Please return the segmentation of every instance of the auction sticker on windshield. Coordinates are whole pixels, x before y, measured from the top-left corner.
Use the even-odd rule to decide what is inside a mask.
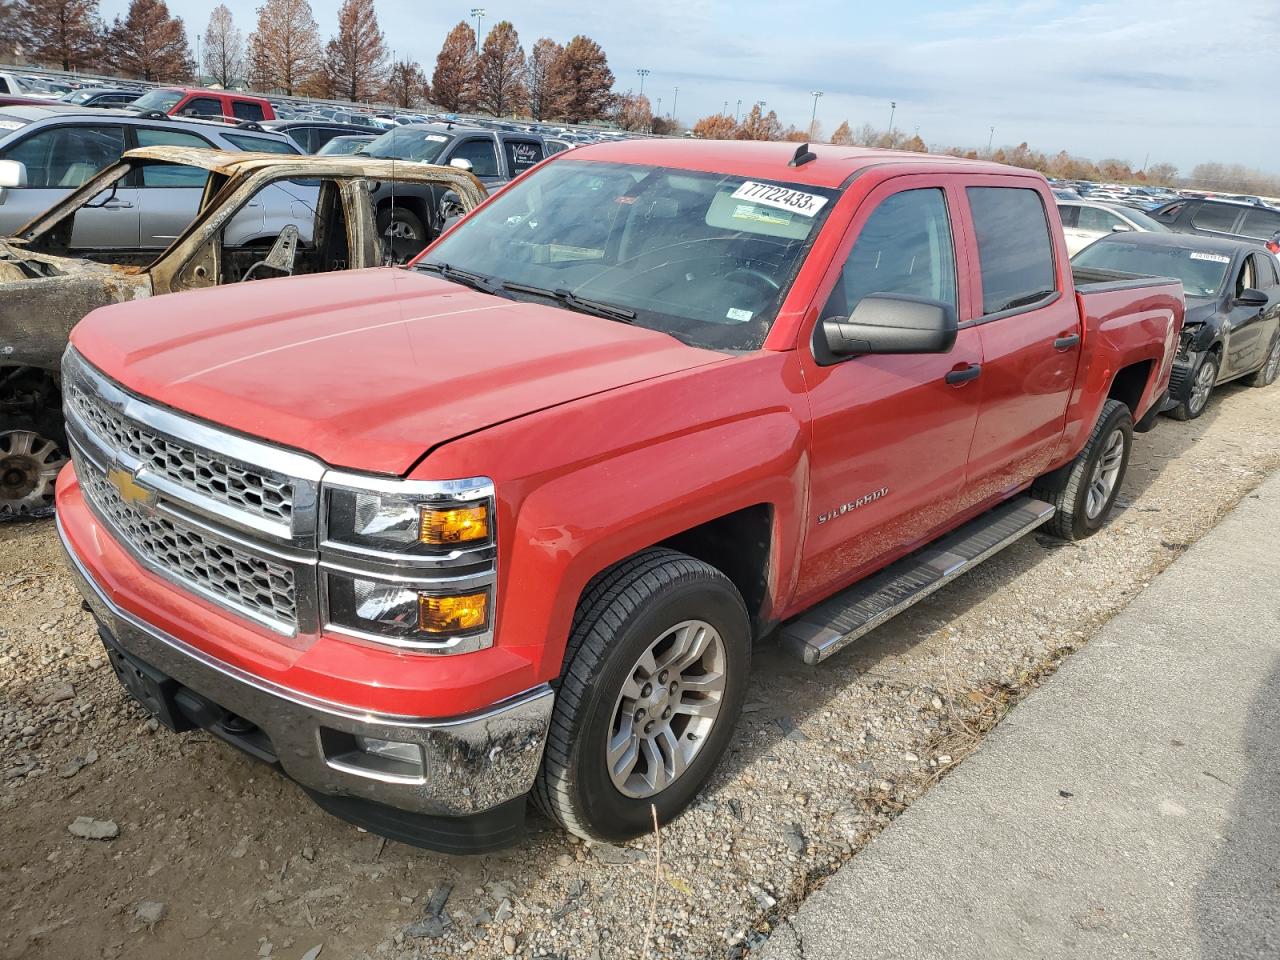
[[[1201,260],[1219,263],[1229,263],[1231,259],[1227,256],[1217,254],[1198,252],[1199,251],[1190,253],[1190,258],[1194,260]]]
[[[733,199],[748,200],[752,202],[790,211],[809,217],[816,215],[827,202],[827,198],[798,190],[750,181],[746,181],[731,195]]]

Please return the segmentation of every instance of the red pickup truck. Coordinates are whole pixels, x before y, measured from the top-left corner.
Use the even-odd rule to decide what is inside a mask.
[[[72,565],[122,683],[173,730],[203,727],[294,778],[325,809],[383,835],[447,851],[494,849],[520,836],[527,798],[579,836],[620,840],[676,815],[703,785],[733,735],[757,639],[775,638],[813,664],[1032,529],[1085,538],[1104,522],[1123,478],[1134,432],[1151,426],[1166,391],[1184,310],[1177,281],[1073,277],[1052,195],[1040,175],[988,163],[840,147],[657,140],[596,145],[555,157],[503,189],[428,248],[412,266],[257,282],[98,309],[74,330],[61,381],[74,462],[59,479],[56,517]]]

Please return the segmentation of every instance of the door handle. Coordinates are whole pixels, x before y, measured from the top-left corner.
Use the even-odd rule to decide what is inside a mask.
[[[119,209],[130,209],[134,206],[131,202],[117,199],[103,203],[102,209],[114,210]]]
[[[1072,334],[1055,339],[1053,345],[1054,349],[1061,352],[1068,350],[1077,345],[1080,341],[1080,336],[1077,334]]]
[[[945,376],[945,382],[951,385],[958,385],[975,379],[981,375],[981,364],[971,364],[966,367],[949,371]]]

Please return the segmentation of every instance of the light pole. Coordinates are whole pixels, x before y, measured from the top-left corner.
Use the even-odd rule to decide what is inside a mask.
[[[481,45],[480,39],[481,31],[481,22],[487,12],[484,7],[472,7],[470,15],[476,19],[476,53],[479,54]]]
[[[640,78],[640,83],[639,96],[643,97],[644,81],[651,71],[646,68],[640,68],[635,71]]]
[[[994,134],[994,126],[990,127],[988,150],[988,154],[990,155],[992,151],[993,140]]]
[[[725,100],[723,107],[723,112],[722,110],[723,115],[728,115],[728,100]]]
[[[824,95],[822,91],[810,91],[813,98],[813,107],[809,132],[811,138],[815,136],[816,118],[816,110],[819,98]]]
[[[678,97],[679,87],[675,85],[674,91],[674,95],[672,103],[671,119],[674,121],[676,118],[676,109],[678,102]]]
[[[739,118],[742,100],[739,97],[736,104],[734,116],[735,123],[739,122]]]
[[[655,116],[661,117],[661,112],[662,98],[658,96],[657,101],[657,108],[655,112]]]
[[[896,101],[890,101],[891,110],[888,131],[891,136],[893,132],[894,114],[896,107]]]

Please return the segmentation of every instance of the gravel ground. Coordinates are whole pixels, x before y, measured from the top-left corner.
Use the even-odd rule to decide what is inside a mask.
[[[226,957],[331,958],[523,957],[630,958],[651,957],[740,957],[767,936],[771,925],[956,764],[1010,707],[1270,472],[1280,467],[1280,391],[1230,387],[1192,424],[1163,420],[1155,432],[1139,438],[1116,518],[1099,536],[1075,546],[1032,535],[819,668],[807,668],[769,647],[759,651],[745,715],[730,755],[695,807],[660,834],[620,847],[581,844],[533,816],[528,842],[504,855],[451,859],[380,840],[321,813],[293,786],[205,735],[160,733],[119,689],[62,563],[49,522],[0,527],[0,816],[6,838],[0,849],[0,957],[112,958]]]

